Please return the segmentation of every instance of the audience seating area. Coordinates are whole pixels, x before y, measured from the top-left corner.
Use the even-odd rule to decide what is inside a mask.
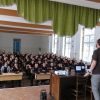
[[[44,75],[47,77],[46,80],[49,79],[50,79],[50,73],[54,71],[57,70],[65,70],[66,68],[70,70],[70,69],[74,69],[75,64],[85,64],[82,61],[78,62],[74,59],[67,58],[65,57],[57,56],[56,54],[48,53],[33,55],[35,54],[15,54],[5,53],[1,53],[0,56],[0,71],[1,75],[3,73],[10,73],[8,72],[17,73],[22,72],[24,76],[28,78],[30,81],[30,85],[35,85],[32,83],[36,82],[35,86],[36,84],[37,86],[40,81],[40,83],[45,81],[45,79],[38,79],[39,74],[43,75],[41,77]],[[44,73],[46,74],[40,74],[42,73]],[[45,73],[49,73],[49,74],[47,74]]]

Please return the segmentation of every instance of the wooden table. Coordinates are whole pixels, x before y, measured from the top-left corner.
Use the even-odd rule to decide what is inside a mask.
[[[4,73],[0,74],[0,80],[1,84],[3,84],[5,88],[5,84],[7,81],[11,81],[11,86],[13,87],[18,84],[19,88],[21,85],[21,84],[23,73],[16,73],[18,74],[14,73]],[[15,85],[13,84],[16,83]]]
[[[35,74],[35,80],[50,80],[51,73],[38,73],[40,74]]]
[[[5,81],[18,80],[22,80],[22,78],[23,74],[21,73],[15,74],[17,73],[2,73],[0,76],[0,81]]]

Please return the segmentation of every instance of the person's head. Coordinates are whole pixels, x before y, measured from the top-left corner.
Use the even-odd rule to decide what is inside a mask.
[[[82,59],[81,61],[80,59],[79,63],[83,63]]]
[[[57,65],[60,67],[62,67],[62,64],[60,63]]]
[[[7,62],[8,66],[10,63],[10,61],[8,59]]]
[[[6,61],[4,64],[4,65],[6,68],[8,64],[7,63]]]
[[[44,68],[45,66],[46,68],[46,64],[45,63],[42,64]]]
[[[15,58],[13,54],[12,53],[11,57],[13,60]]]
[[[16,63],[19,61],[16,59],[13,61]]]
[[[38,68],[38,63],[35,63],[35,68]]]
[[[14,66],[16,68],[18,68],[18,64],[15,63]]]
[[[38,64],[41,64],[41,60],[40,61],[39,59]]]
[[[4,59],[4,61],[7,61],[8,57],[5,56]]]
[[[49,63],[46,61],[43,62],[47,65]]]
[[[14,57],[16,58],[14,59],[18,61],[18,57]]]
[[[98,39],[96,45],[97,48],[100,48],[100,39]]]
[[[53,67],[55,65],[52,63],[49,64]]]
[[[2,56],[0,54],[0,59],[2,59]]]
[[[34,60],[33,61],[32,59],[31,64],[34,64]]]

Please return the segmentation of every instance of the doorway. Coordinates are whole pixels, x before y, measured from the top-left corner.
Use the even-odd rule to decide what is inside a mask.
[[[19,54],[21,50],[21,39],[13,39],[13,53],[15,53]]]

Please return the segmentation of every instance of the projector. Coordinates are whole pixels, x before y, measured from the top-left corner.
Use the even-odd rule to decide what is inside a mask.
[[[68,71],[66,70],[67,71],[63,70],[61,70],[53,72],[57,75],[66,75],[67,76],[68,75]]]

